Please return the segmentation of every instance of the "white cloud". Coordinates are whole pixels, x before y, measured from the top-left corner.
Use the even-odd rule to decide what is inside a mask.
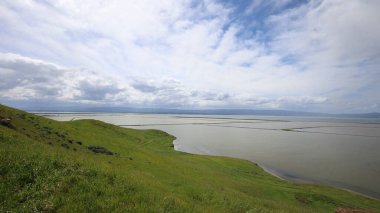
[[[12,99],[28,99],[65,100],[72,101],[76,100],[81,101],[110,101],[114,98],[112,96],[123,90],[115,81],[91,71],[80,69],[70,69],[51,63],[14,54],[0,54],[0,72],[2,76],[0,83],[0,89],[1,93],[0,97]]]
[[[380,29],[377,21],[380,17],[378,11],[380,3],[376,1],[354,0],[356,1],[312,1],[308,4],[285,13],[271,17],[269,22],[273,27],[274,41],[271,46],[273,51],[283,56],[293,56],[296,64],[304,69],[303,74],[312,91],[319,91],[319,94],[328,95],[338,109],[345,110],[351,106],[351,110],[360,110],[359,104],[379,103],[380,97],[373,92],[379,93],[380,87],[377,83],[380,78]]]
[[[332,1],[309,1],[290,9],[285,8],[293,1],[253,1],[245,11],[245,15],[255,14],[259,8],[268,10],[268,16],[263,23],[265,29],[255,29],[261,32],[262,37],[240,35],[252,30],[238,21],[237,16],[243,16],[232,8],[215,0],[195,1],[189,0],[139,1],[61,0],[52,2],[44,1],[6,1],[0,3],[0,59],[0,86],[2,98],[25,99],[42,98],[66,101],[166,107],[226,107],[304,109],[318,111],[367,111],[366,106],[378,106],[370,110],[380,110],[379,84],[380,48],[380,29],[378,24],[380,3],[372,0]],[[14,61],[4,65],[10,57]]]

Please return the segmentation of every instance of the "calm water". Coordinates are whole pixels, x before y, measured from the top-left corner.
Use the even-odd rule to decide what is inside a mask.
[[[358,192],[380,199],[380,119],[350,119],[258,116],[201,116],[134,114],[51,114],[45,116],[62,121],[74,119],[95,119],[131,128],[146,129],[159,129],[167,132],[177,137],[175,143],[175,150],[198,154],[229,156],[245,159],[258,163],[267,170],[285,179],[293,181],[321,183],[332,185]]]

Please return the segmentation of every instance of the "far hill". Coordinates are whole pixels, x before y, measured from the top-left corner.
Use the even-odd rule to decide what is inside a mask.
[[[330,117],[353,118],[380,118],[380,113],[375,112],[369,113],[358,113],[346,114],[310,112],[301,111],[279,110],[272,110],[244,109],[182,109],[160,108],[140,108],[118,107],[89,107],[81,106],[61,107],[57,106],[53,107],[40,107],[25,107],[25,110],[35,112],[86,112],[109,113],[142,113],[165,114],[184,114],[217,115],[246,115],[269,116],[293,116],[316,117]]]
[[[232,158],[195,155],[175,151],[172,146],[173,136],[159,130],[139,130],[123,128],[95,120],[79,120],[67,122],[59,122],[0,105],[0,212],[303,212],[333,212],[338,210],[343,212],[348,209],[380,211],[380,201],[328,186],[295,184],[279,179],[269,174],[252,162]]]

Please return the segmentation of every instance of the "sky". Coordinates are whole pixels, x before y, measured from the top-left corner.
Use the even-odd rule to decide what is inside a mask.
[[[1,0],[0,5],[0,103],[18,107],[95,106],[194,109],[277,109],[299,111],[342,113],[380,112],[380,0],[170,0],[18,0]]]

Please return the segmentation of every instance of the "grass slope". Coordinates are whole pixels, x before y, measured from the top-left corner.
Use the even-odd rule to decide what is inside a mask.
[[[380,210],[380,202],[341,190],[326,186],[293,184],[273,177],[251,162],[231,158],[194,155],[175,151],[171,146],[174,137],[164,132],[155,130],[138,130],[123,128],[94,120],[82,120],[66,122],[59,122],[0,105],[0,117],[11,118],[15,129],[0,125],[0,212],[27,212],[36,211],[59,212],[332,212],[338,207],[374,210]],[[114,155],[96,154],[87,149],[88,144],[101,146],[118,153]]]

